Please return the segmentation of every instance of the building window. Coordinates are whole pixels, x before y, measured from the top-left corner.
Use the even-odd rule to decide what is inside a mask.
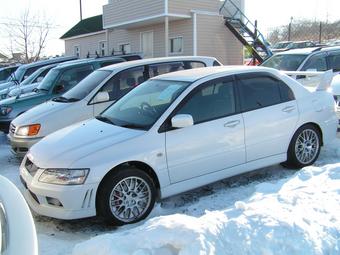
[[[131,53],[131,45],[128,43],[124,43],[126,44],[120,44],[119,47],[119,51],[123,54],[127,54]]]
[[[74,55],[78,58],[80,58],[80,46],[74,46]]]
[[[99,51],[101,56],[105,56],[106,54],[106,41],[103,41],[99,43]]]
[[[174,54],[183,53],[183,37],[177,37],[175,38],[171,38],[170,41],[170,53]]]

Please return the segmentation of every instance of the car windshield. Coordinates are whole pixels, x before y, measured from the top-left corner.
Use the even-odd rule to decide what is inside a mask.
[[[274,68],[279,70],[290,71],[296,71],[298,68],[307,57],[308,55],[288,54],[279,54],[271,57],[262,64],[262,66],[267,67]]]
[[[19,67],[16,71],[9,76],[7,81],[15,81],[13,82],[17,81],[20,82],[23,77],[24,74],[26,69],[23,67]]]
[[[35,79],[36,78],[45,70],[43,67],[42,69],[38,69],[22,82],[21,83],[20,85],[27,85],[32,83]]]
[[[52,70],[48,72],[48,73],[43,80],[37,87],[38,91],[48,91],[52,88],[54,83],[55,83],[57,77],[59,76],[60,72],[57,68],[56,70],[52,69]]]
[[[97,70],[92,73],[85,78],[78,84],[63,95],[62,97],[65,98],[65,101],[69,101],[70,99],[77,100],[81,100],[83,99],[92,91],[105,79],[111,74],[111,71],[103,70]]]
[[[152,126],[171,104],[190,84],[189,82],[177,81],[153,80],[149,80],[140,85],[123,97],[97,117],[97,119],[119,126],[129,128],[147,130],[152,127]]]

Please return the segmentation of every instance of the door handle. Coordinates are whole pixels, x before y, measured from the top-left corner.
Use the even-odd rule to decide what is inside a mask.
[[[295,110],[295,106],[288,106],[284,108],[283,107],[282,111],[288,113],[293,112],[291,111]]]
[[[240,121],[238,120],[234,120],[236,121],[231,121],[224,124],[224,128],[225,127],[233,128],[239,124],[240,124]]]

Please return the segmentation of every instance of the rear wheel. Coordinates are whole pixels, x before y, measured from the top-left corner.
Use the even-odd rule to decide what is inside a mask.
[[[156,188],[151,178],[144,172],[136,168],[130,167],[132,168],[125,168],[117,171],[107,177],[106,178],[99,188],[97,199],[97,205],[99,214],[107,221],[116,225],[121,225],[134,223],[146,218],[153,208],[155,201]]]
[[[319,131],[314,125],[308,124],[299,128],[294,135],[290,143],[287,156],[287,161],[283,165],[287,167],[297,168],[301,168],[306,166],[311,165],[316,161],[319,155],[321,147],[321,136]]]

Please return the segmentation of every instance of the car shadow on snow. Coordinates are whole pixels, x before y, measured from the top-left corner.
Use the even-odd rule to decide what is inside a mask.
[[[234,205],[239,200],[245,199],[253,194],[256,185],[265,182],[277,181],[295,173],[296,171],[288,170],[279,165],[268,167],[259,170],[236,176],[190,191],[165,199],[156,204],[154,209],[146,220],[138,223],[121,227],[117,227],[110,225],[99,218],[94,217],[76,220],[60,220],[42,216],[33,213],[36,224],[41,226],[48,227],[50,235],[54,235],[58,232],[73,233],[81,233],[92,237],[117,230],[121,231],[133,228],[142,224],[147,220],[152,218],[176,213],[180,213],[198,217],[203,215],[206,210],[212,211],[217,210],[222,210]]]

